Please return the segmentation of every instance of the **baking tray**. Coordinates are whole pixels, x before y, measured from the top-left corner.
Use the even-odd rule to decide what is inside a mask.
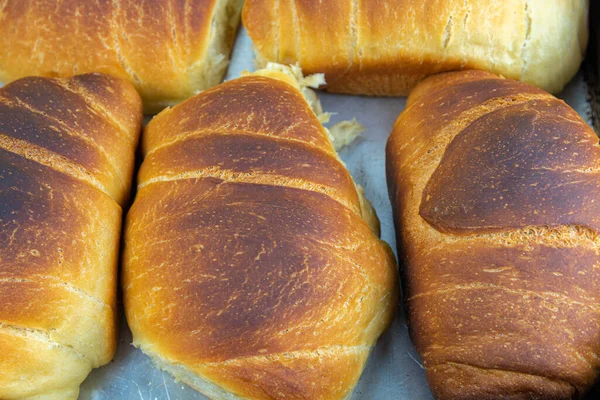
[[[319,93],[324,110],[335,113],[330,123],[356,118],[367,129],[361,137],[339,153],[357,182],[364,187],[367,196],[373,204],[381,221],[382,238],[395,249],[395,236],[385,177],[385,144],[394,122],[405,105],[405,98],[379,98]],[[134,399],[147,400],[177,400],[206,399],[202,395],[183,384],[175,381],[173,377],[157,369],[142,352],[131,345],[131,334],[122,316],[119,346],[115,358],[109,365],[93,371],[81,387],[80,400],[109,400]],[[424,369],[409,338],[402,307],[400,307],[391,327],[379,340],[369,359],[367,366],[354,392],[352,400],[380,400],[389,399],[424,400],[433,399],[426,382]],[[597,59],[595,52],[586,62],[577,75],[559,96],[580,113],[584,119],[598,131],[600,127],[600,117]],[[231,63],[226,80],[238,77],[243,70],[254,70],[251,41],[242,27],[237,36]],[[589,398],[598,398],[600,391],[595,391]]]

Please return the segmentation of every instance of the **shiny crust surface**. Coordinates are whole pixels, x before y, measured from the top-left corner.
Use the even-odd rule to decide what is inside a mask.
[[[405,266],[404,271],[411,337],[422,357],[433,394],[440,399],[524,399],[537,398],[570,399],[580,397],[598,376],[600,345],[599,257],[598,221],[594,207],[600,196],[598,191],[600,152],[596,135],[580,117],[563,102],[530,86],[477,70],[436,75],[422,82],[409,97],[406,110],[399,116],[387,146],[388,180]]]
[[[54,77],[93,72],[105,73],[130,81],[140,93],[147,113],[154,113],[219,83],[224,74],[240,16],[243,0],[158,0],[146,1],[124,0],[81,1],[75,0],[7,0],[0,3],[0,82],[6,83],[25,76],[38,75]]]
[[[371,347],[392,318],[398,293],[396,265],[390,248],[376,237],[360,214],[360,203],[353,180],[336,155],[326,133],[298,90],[280,80],[251,76],[224,83],[156,116],[146,128],[143,147],[146,157],[140,170],[138,195],[127,217],[123,277],[126,312],[136,345],[156,360],[183,366],[192,376],[208,381],[237,398],[342,399],[351,392],[362,371]],[[195,379],[175,376],[201,390]],[[209,397],[222,398],[203,390]]]
[[[322,72],[326,73],[327,91],[371,95],[405,96],[424,77],[440,72],[462,69],[479,69],[486,70],[541,87],[551,92],[558,92],[575,75],[582,61],[588,38],[588,0],[556,1],[549,3],[544,0],[427,0],[423,1],[403,0],[246,0],[243,12],[243,22],[256,47],[259,62],[299,63],[306,74]]]
[[[79,385],[91,370],[110,361],[116,348],[116,286],[118,253],[121,224],[121,205],[127,201],[131,182],[135,149],[141,125],[142,110],[141,101],[133,87],[124,81],[104,75],[79,75],[68,79],[27,78],[16,81],[0,89],[0,353],[0,399],[19,399],[41,396],[50,399],[76,399]]]

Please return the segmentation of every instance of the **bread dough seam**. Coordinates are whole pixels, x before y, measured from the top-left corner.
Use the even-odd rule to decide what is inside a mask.
[[[320,153],[326,154],[332,157],[339,161],[339,158],[331,146],[332,151],[327,151],[319,146],[304,140],[298,139],[292,137],[282,136],[271,133],[250,132],[233,129],[229,130],[226,132],[215,130],[208,130],[198,129],[200,130],[189,131],[179,134],[172,140],[163,143],[153,148],[145,154],[145,158],[146,158],[160,150],[171,146],[186,140],[197,137],[212,136],[246,136],[259,138],[263,138],[267,137],[275,141],[291,143],[297,143]]]
[[[4,103],[16,108],[23,108],[34,114],[40,115],[49,120],[59,125],[67,135],[77,140],[81,140],[92,147],[99,152],[104,159],[108,162],[113,171],[117,172],[117,160],[113,157],[96,141],[85,135],[78,134],[65,122],[40,110],[38,110],[23,101],[17,97],[10,99],[0,96],[0,103]],[[121,186],[125,184],[123,177],[118,174],[111,175],[118,180],[118,185]]]
[[[0,330],[3,330],[11,335],[38,341],[67,351],[73,353],[77,358],[82,359],[88,362],[91,369],[93,364],[88,357],[77,350],[72,346],[67,344],[61,343],[52,338],[48,332],[44,330],[35,328],[29,328],[3,322],[0,321]]]
[[[331,188],[327,186],[302,179],[294,178],[273,174],[266,174],[235,172],[228,170],[220,170],[211,167],[197,170],[184,172],[172,175],[166,175],[156,176],[143,182],[138,185],[138,190],[155,183],[191,179],[199,179],[212,178],[219,179],[228,183],[240,183],[271,186],[291,188],[322,194],[332,199],[359,216],[360,216],[360,210],[342,197],[334,194],[337,190]]]
[[[283,359],[315,358],[320,357],[335,356],[341,354],[354,354],[372,350],[370,345],[330,345],[322,346],[312,349],[298,350],[287,352],[280,352],[260,354],[249,356],[237,357],[222,361],[213,362],[199,363],[196,367],[208,367],[234,364],[241,361],[252,361],[256,360],[275,361]]]
[[[45,148],[36,145],[30,142],[10,137],[0,131],[0,148],[4,150],[22,157],[28,160],[35,162],[83,183],[87,184],[107,196],[118,205],[115,199],[109,193],[105,186],[92,175],[83,166]]]
[[[77,86],[73,80],[64,81],[66,80],[56,80],[55,83],[72,93],[80,96],[92,110],[99,114],[102,118],[101,119],[109,123],[115,128],[132,144],[136,144],[137,142],[133,136],[129,134],[126,128],[120,123],[116,117],[97,101],[93,100],[86,90],[78,85]],[[136,136],[139,132],[135,132]]]
[[[92,295],[80,288],[72,284],[52,276],[35,275],[35,277],[43,280],[52,282],[48,285],[51,287],[62,287],[68,291],[76,294],[83,298],[87,299],[105,308],[109,308],[114,312],[113,306],[110,305],[98,298]],[[12,282],[19,283],[17,282],[30,283],[39,283],[39,281],[31,279],[25,278],[5,278],[0,275],[0,282]]]
[[[578,398],[579,391],[575,385],[570,382],[564,380],[552,378],[536,374],[527,373],[525,372],[507,369],[490,368],[482,367],[460,362],[447,361],[443,363],[437,364],[433,366],[427,366],[426,369],[435,369],[445,365],[452,366],[456,366],[464,368],[469,368],[478,370],[486,372],[499,372],[515,374],[528,376],[537,377],[553,382],[558,383],[563,383],[567,384],[573,388],[575,392],[576,396],[573,398]]]
[[[570,306],[576,306],[582,308],[588,308],[600,313],[600,304],[596,305],[592,304],[587,304],[577,300],[573,300],[570,296],[561,293],[553,292],[546,292],[517,288],[511,288],[501,285],[485,282],[471,282],[464,284],[455,284],[445,285],[436,289],[414,295],[408,298],[407,301],[411,301],[420,298],[461,291],[480,290],[500,290],[510,294],[515,294],[521,296],[528,296],[532,298],[540,298],[545,301],[549,302],[566,304]],[[596,301],[592,298],[589,298],[590,301]]]

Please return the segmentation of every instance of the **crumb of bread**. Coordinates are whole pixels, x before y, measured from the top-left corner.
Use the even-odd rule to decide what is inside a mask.
[[[351,121],[342,121],[336,124],[329,128],[329,132],[333,139],[333,143],[336,150],[337,151],[346,146],[352,143],[365,129],[361,124],[357,122],[354,117]]]

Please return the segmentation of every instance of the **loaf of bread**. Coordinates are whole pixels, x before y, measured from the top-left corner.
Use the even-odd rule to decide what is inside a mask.
[[[487,70],[541,87],[551,92],[558,92],[575,74],[582,60],[587,41],[588,0],[551,1],[543,0],[380,0],[376,1],[338,0],[246,0],[243,15],[243,22],[256,48],[258,66],[270,61],[285,63],[299,63],[305,73],[325,72],[328,91],[357,94],[403,96],[422,78],[437,72],[471,68]]]
[[[373,233],[377,228],[370,208],[337,155],[326,132],[300,91],[305,83],[283,70],[263,71],[222,84],[159,114],[146,127],[143,142],[144,160],[140,170],[138,192],[126,222],[123,280],[125,309],[135,344],[151,357],[156,365],[213,399],[344,399],[352,393],[372,347],[393,316],[398,290],[396,265],[392,250]]]
[[[405,267],[404,271],[410,333],[425,365],[430,386],[437,399],[571,399],[580,397],[595,379],[600,365],[600,218],[597,207],[600,196],[600,149],[597,136],[571,107],[537,88],[482,71],[444,73],[422,81],[410,95],[405,109],[396,122],[387,146],[388,180]]]
[[[244,0],[161,0],[147,1],[125,0],[102,1],[54,0],[0,0],[0,82],[6,83],[28,75],[57,76],[61,77],[90,72],[101,72],[129,80],[142,96],[145,113],[154,113],[219,83],[225,72]]]
[[[67,79],[25,78],[0,88],[0,399],[62,400],[78,398],[79,386],[91,370],[110,361],[116,348],[116,313],[117,267],[121,221],[121,205],[127,201],[133,172],[134,154],[142,119],[142,105],[138,94],[129,83],[106,75],[90,74]]]

